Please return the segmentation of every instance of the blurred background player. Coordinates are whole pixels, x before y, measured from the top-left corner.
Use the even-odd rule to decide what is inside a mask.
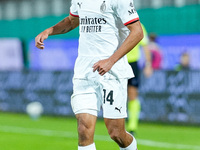
[[[151,64],[151,54],[148,48],[148,44],[149,40],[148,39],[148,34],[143,24],[142,26],[144,37],[136,47],[127,54],[128,61],[132,68],[135,75],[135,77],[128,80],[128,119],[127,130],[132,134],[134,134],[136,131],[138,127],[139,115],[141,107],[140,104],[138,97],[139,78],[139,72],[138,61],[140,58],[140,48],[141,46],[144,51],[145,59],[145,64],[144,73],[146,77],[147,77],[151,76],[152,72],[153,72]]]
[[[157,43],[157,35],[154,33],[150,33],[149,36],[149,42],[148,47],[151,53],[151,62],[153,63],[151,63],[153,70],[157,70],[161,68],[162,56],[160,48],[158,44]]]
[[[183,52],[180,57],[180,62],[175,68],[176,71],[187,70],[191,69],[190,68],[190,58],[188,53],[187,52]]]

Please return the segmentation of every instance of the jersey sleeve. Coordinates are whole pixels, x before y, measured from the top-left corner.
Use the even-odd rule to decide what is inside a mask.
[[[70,11],[70,15],[74,16],[75,17],[79,17],[78,13],[78,9],[77,6],[78,6],[75,0],[72,0],[71,3]]]
[[[124,25],[126,25],[130,24],[139,20],[139,17],[136,10],[135,9],[133,0],[117,0],[116,11],[117,14],[121,19]]]

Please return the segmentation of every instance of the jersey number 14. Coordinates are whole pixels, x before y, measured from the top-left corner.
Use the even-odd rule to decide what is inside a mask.
[[[113,97],[113,90],[111,90],[107,95],[106,89],[103,89],[104,95],[104,105],[106,101],[111,103],[109,104],[112,105],[113,105],[114,100]]]

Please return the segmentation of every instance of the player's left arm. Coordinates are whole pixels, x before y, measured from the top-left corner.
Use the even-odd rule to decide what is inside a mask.
[[[143,36],[143,31],[141,26],[140,21],[138,21],[127,25],[127,27],[130,31],[130,33],[123,43],[122,44],[117,51],[107,59],[101,60],[94,64],[93,67],[93,71],[98,71],[100,75],[104,75],[105,73],[109,71],[116,62],[130,51],[142,40]]]

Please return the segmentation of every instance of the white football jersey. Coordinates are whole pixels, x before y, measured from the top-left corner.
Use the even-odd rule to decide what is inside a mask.
[[[111,56],[119,47],[123,42],[128,35],[130,30],[125,26],[136,21],[140,19],[134,7],[133,0],[72,0],[72,4],[70,8],[70,13],[72,16],[79,17],[79,31],[80,35],[79,40],[78,57],[75,64],[75,72],[74,78],[89,78],[97,76],[97,73],[92,73],[93,67],[92,69],[93,64],[100,60],[105,59]],[[103,76],[110,78],[114,77],[121,78],[130,78],[134,76],[132,70],[127,61],[126,55],[122,58],[117,62],[116,62],[109,72]]]

